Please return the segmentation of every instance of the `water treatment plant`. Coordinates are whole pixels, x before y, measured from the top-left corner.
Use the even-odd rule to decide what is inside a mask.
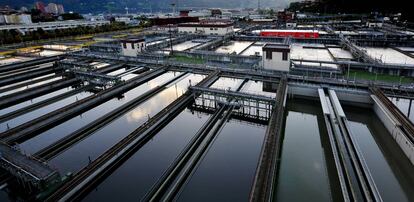
[[[414,116],[412,106],[414,95],[414,31],[386,23],[376,24],[360,21],[297,21],[293,24],[268,22],[249,24],[217,19],[146,28],[137,33],[128,32],[103,34],[94,38],[45,42],[34,47],[25,47],[0,59],[0,201],[263,201],[414,201]]]

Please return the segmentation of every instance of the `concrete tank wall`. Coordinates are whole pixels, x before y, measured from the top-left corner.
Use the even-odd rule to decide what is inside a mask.
[[[411,142],[405,135],[398,126],[400,124],[395,120],[394,120],[386,108],[382,106],[382,104],[379,100],[375,95],[371,95],[374,102],[373,109],[376,114],[382,122],[389,132],[389,133],[397,143],[408,158],[414,166],[414,146]]]

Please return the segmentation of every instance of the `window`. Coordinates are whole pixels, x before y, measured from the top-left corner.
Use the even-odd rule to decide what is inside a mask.
[[[136,44],[132,43],[131,44],[132,49],[135,49],[135,45]]]
[[[270,51],[266,51],[266,59],[272,59],[272,52]]]
[[[127,45],[124,41],[123,46],[123,48],[126,49],[127,47]]]
[[[210,28],[210,30],[213,30],[213,28]]]
[[[282,59],[284,61],[288,60],[288,53],[287,52],[283,52]]]
[[[218,30],[218,28],[214,28],[214,30]]]

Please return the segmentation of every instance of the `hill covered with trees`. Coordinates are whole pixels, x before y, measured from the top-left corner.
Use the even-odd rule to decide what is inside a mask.
[[[414,22],[414,13],[412,10],[412,2],[407,0],[317,0],[312,3],[308,3],[296,2],[290,4],[289,10],[296,11],[322,13],[334,14],[341,13],[365,13],[378,12],[384,14],[389,14],[402,13],[402,18],[409,21]]]

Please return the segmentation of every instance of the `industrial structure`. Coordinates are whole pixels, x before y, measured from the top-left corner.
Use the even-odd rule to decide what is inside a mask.
[[[3,30],[18,30],[18,31],[23,33],[24,34],[31,31],[34,31],[40,28],[47,31],[48,30],[64,29],[75,28],[79,26],[93,27],[105,25],[111,23],[108,21],[75,21],[53,22],[49,22],[31,23],[31,19],[29,23],[22,23],[25,25],[17,25],[15,24],[0,26],[0,31]]]
[[[233,26],[233,23],[227,22],[199,22],[197,23],[183,23],[178,25],[178,32],[186,34],[186,33],[193,34],[218,35],[222,36],[226,35],[231,34],[234,32]]]
[[[362,22],[351,23],[327,22],[297,23],[294,30],[286,30],[286,24],[268,25],[222,23],[205,24],[197,22],[178,24],[178,32],[151,30],[132,36],[95,43],[79,50],[68,51],[58,56],[38,57],[25,61],[0,65],[0,179],[4,200],[65,201],[93,201],[117,199],[126,200],[161,201],[183,200],[194,201],[198,199],[232,201],[319,200],[360,201],[413,200],[412,187],[414,183],[414,127],[411,107],[414,94],[412,79],[414,75],[414,32],[385,24],[373,26]],[[400,100],[405,100],[407,105],[399,106]],[[356,77],[363,72],[364,78]]]

